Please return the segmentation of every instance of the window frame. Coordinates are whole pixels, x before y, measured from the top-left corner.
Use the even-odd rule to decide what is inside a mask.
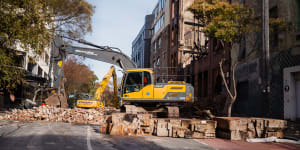
[[[141,80],[141,84],[142,82],[141,87],[139,91],[135,91],[138,92],[143,88],[143,71],[137,71],[135,72],[130,72],[126,73],[126,76],[124,81],[122,82],[124,82],[122,94],[124,94],[133,93],[131,92],[126,93],[127,81],[129,75],[133,73],[142,73]],[[132,86],[134,85],[129,85]]]

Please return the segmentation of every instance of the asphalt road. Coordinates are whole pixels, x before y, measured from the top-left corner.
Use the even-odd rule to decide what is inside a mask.
[[[62,149],[83,150],[113,150],[117,149],[124,150],[153,150],[176,149],[181,150],[188,149],[195,150],[193,149],[202,150],[212,150],[212,148],[202,143],[198,140],[162,137],[148,136],[133,136],[129,137],[111,136],[97,133],[97,126],[77,125],[65,123],[34,122],[26,122],[28,123],[13,121],[0,121],[0,150],[21,150],[25,149],[34,150],[58,150]]]

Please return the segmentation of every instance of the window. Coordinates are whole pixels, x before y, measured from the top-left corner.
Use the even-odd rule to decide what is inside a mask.
[[[165,4],[165,0],[159,0],[159,7],[157,8],[159,8],[158,12],[159,12],[164,8]]]
[[[156,65],[159,67],[160,65],[160,57],[158,57]]]
[[[161,48],[161,37],[159,37],[158,42],[158,48]]]
[[[297,0],[296,3],[297,3],[296,10],[296,19],[297,29],[299,32],[300,28],[300,0]]]
[[[142,72],[129,72],[127,75],[125,83],[124,92],[125,93],[137,92],[141,90],[143,82],[142,79]]]
[[[241,60],[245,59],[246,55],[246,39],[244,35],[240,43],[239,48],[239,54],[238,59]]]
[[[149,38],[150,37],[152,36],[152,31],[151,30],[147,30]]]
[[[41,67],[38,66],[38,76],[42,77],[43,72],[41,68]]]
[[[142,59],[141,58],[141,52],[139,52],[138,55],[138,60]]]
[[[300,40],[300,0],[297,0],[296,3],[296,32],[297,30],[296,36],[296,40]]]
[[[35,66],[35,64],[31,62],[29,62],[27,66],[27,70],[31,73],[32,73],[33,69]]]
[[[155,54],[156,52],[156,42],[154,42],[153,45],[153,50]]]
[[[143,80],[144,86],[148,85],[152,83],[151,76],[149,72],[144,71],[144,79]]]
[[[164,13],[158,20],[155,24],[154,28],[154,32],[155,34],[158,30],[159,32],[159,30],[164,24]]]
[[[160,26],[161,28],[164,24],[164,14],[163,14],[160,19]]]
[[[278,46],[278,42],[279,42],[277,29],[275,27],[275,31],[270,33],[270,48],[273,49],[277,47]],[[271,8],[269,12],[270,18],[278,18],[278,10],[277,6],[272,8]]]
[[[156,18],[158,14],[158,11],[157,6],[154,10],[154,18]]]

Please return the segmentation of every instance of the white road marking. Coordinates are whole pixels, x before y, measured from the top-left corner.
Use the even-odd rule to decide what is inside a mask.
[[[50,131],[57,135],[57,133],[52,127],[50,123],[47,124]]]
[[[198,143],[208,146],[208,144],[201,142],[197,139],[192,139]]]
[[[87,146],[88,150],[93,150],[90,139],[90,126],[88,126],[87,131]]]

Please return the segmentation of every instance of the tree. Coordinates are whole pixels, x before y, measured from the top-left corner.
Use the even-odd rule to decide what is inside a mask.
[[[45,2],[52,12],[49,13],[47,17],[50,20],[48,21],[55,24],[55,26],[53,26],[54,30],[59,34],[63,34],[74,38],[79,38],[86,34],[87,33],[92,31],[91,20],[91,18],[94,12],[94,7],[85,0],[48,0]]]
[[[260,18],[254,17],[253,11],[245,6],[238,3],[230,3],[224,0],[197,0],[187,9],[194,14],[195,17],[203,27],[202,31],[205,35],[211,39],[215,39],[219,41],[223,46],[228,44],[230,48],[227,50],[231,50],[233,44],[240,43],[244,36],[252,32],[261,31],[261,22]],[[236,62],[231,65],[232,74],[230,82],[232,82],[231,87],[227,82],[224,74],[223,67],[225,61],[223,57],[219,63],[220,72],[228,94],[230,98],[226,100],[224,111],[227,116],[231,116],[231,109],[236,99],[237,95],[236,89],[235,68],[239,62]],[[274,18],[276,19],[270,18],[270,27],[272,33],[272,28],[281,31],[288,29],[288,25],[286,25],[282,19]]]
[[[37,54],[40,54],[42,49],[49,44],[47,40],[43,40],[50,37],[50,33],[46,28],[44,17],[41,16],[38,10],[42,9],[46,6],[40,5],[39,0],[23,1],[18,1],[2,0],[0,3],[0,17],[1,21],[0,26],[0,72],[1,76],[0,81],[0,86],[5,88],[9,90],[13,89],[19,84],[23,81],[23,71],[19,68],[18,68],[16,63],[17,51],[12,50],[16,48],[16,43],[23,43],[19,46],[27,50],[34,49]]]
[[[74,56],[69,56],[71,57],[68,57],[64,65],[63,72],[64,70],[64,77],[66,80],[65,84],[65,88],[67,95],[71,94],[72,93],[88,93],[92,94],[93,89],[96,87],[96,82],[98,79],[96,75],[95,75],[93,71],[91,71],[89,67],[82,63],[82,59],[79,58]]]
[[[50,45],[56,34],[67,34],[68,36],[79,37],[91,31],[91,17],[94,11],[94,7],[84,0],[16,0],[1,0],[0,3],[0,63],[0,86],[10,90],[14,89],[19,84],[24,83],[24,72],[18,65],[16,59],[20,54],[20,52],[16,51],[19,47],[27,51],[30,50],[37,56],[43,53],[44,49]]]

